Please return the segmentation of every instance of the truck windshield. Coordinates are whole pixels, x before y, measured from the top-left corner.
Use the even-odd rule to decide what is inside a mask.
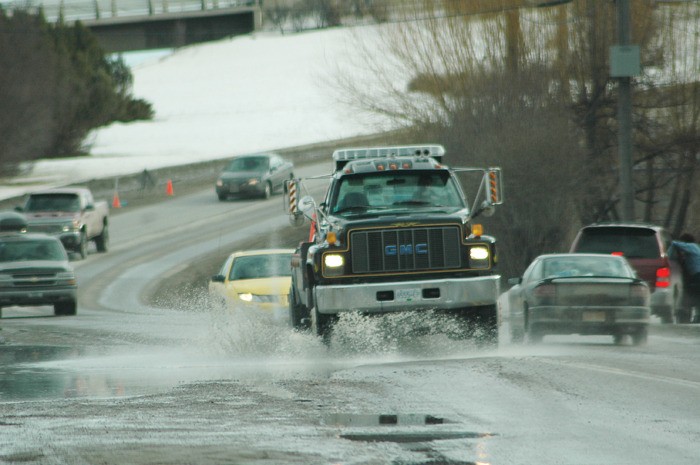
[[[25,206],[25,211],[30,212],[62,211],[69,212],[76,212],[80,211],[80,202],[78,196],[74,194],[32,194],[29,198]]]
[[[466,207],[454,180],[448,171],[400,171],[368,173],[346,176],[340,182],[332,203],[331,212],[338,214],[376,210],[390,210],[426,207],[437,207],[455,209],[460,209]]]

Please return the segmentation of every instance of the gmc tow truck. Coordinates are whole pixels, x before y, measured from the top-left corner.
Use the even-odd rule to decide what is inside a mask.
[[[373,315],[394,312],[433,312],[452,315],[464,330],[464,335],[490,344],[497,343],[499,319],[497,303],[500,277],[496,271],[497,255],[495,238],[484,234],[482,225],[471,222],[479,215],[490,216],[502,201],[501,168],[451,168],[441,163],[446,150],[440,145],[415,145],[391,147],[351,148],[337,150],[332,154],[335,165],[323,203],[317,204],[311,196],[302,179],[289,180],[286,187],[285,208],[292,224],[301,225],[307,219],[312,222],[308,240],[301,242],[292,257],[292,278],[289,299],[289,322],[296,330],[309,330],[329,344],[333,328],[342,313],[351,312]],[[471,207],[456,175],[463,172],[471,173],[478,186]]]

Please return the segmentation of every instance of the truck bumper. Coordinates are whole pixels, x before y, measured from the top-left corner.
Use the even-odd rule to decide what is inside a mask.
[[[69,231],[71,232],[66,232],[56,235],[60,240],[64,246],[67,251],[80,251],[81,231]]]
[[[40,288],[28,290],[6,290],[0,291],[0,306],[11,306],[15,305],[22,306],[27,306],[50,305],[61,302],[76,301],[77,297],[77,287],[62,287],[60,288]]]
[[[350,311],[358,311],[368,313],[383,313],[413,310],[445,310],[492,305],[496,304],[499,293],[500,275],[456,279],[425,280],[404,282],[366,283],[354,285],[319,285],[315,287],[315,299],[317,311],[324,314],[334,314]]]

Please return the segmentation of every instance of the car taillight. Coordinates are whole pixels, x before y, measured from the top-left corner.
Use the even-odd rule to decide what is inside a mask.
[[[671,271],[669,267],[664,267],[656,269],[656,279],[655,286],[658,288],[666,288],[670,286]]]
[[[624,256],[624,253],[620,251],[614,251],[610,253],[612,254],[610,255],[617,256]]]
[[[634,284],[630,286],[629,295],[630,305],[637,306],[644,306],[648,305],[648,299],[649,295],[648,286],[641,284]]]
[[[533,293],[536,298],[541,305],[551,305],[555,303],[556,299],[556,286],[552,284],[543,284],[534,288]]]

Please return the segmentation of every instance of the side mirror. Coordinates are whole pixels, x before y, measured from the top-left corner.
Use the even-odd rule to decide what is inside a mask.
[[[512,286],[521,284],[522,282],[522,277],[518,277],[516,278],[509,278],[507,282],[508,282],[508,284]]]
[[[14,207],[14,209],[16,212],[22,212],[24,211],[23,207],[19,206]]]
[[[211,277],[211,282],[224,283],[225,281],[225,276],[221,275],[215,275]]]

